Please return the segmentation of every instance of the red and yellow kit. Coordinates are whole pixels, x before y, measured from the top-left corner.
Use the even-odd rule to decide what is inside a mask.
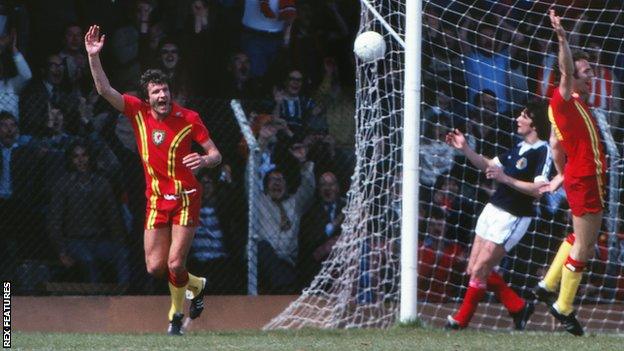
[[[139,151],[143,164],[146,181],[147,210],[145,228],[150,229],[172,223],[191,226],[196,224],[201,198],[201,186],[189,168],[183,165],[182,160],[186,155],[190,154],[192,141],[202,144],[210,139],[210,135],[200,118],[198,113],[184,108],[174,103],[170,114],[160,122],[156,117],[152,116],[150,106],[136,97],[128,95],[123,95],[125,105],[123,114],[129,118],[132,124]]]
[[[564,187],[572,212],[576,216],[581,216],[586,213],[594,213],[600,211],[604,206],[604,198],[606,163],[606,159],[602,144],[602,139],[597,124],[586,103],[576,96],[572,96],[568,101],[564,100],[560,93],[559,89],[555,89],[551,99],[548,113],[553,129],[565,152],[567,160],[564,172]]]

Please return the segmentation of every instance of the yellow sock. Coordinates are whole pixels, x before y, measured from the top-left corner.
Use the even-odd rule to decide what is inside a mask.
[[[582,279],[583,274],[582,270],[578,272],[574,272],[566,267],[562,267],[562,274],[561,285],[558,298],[556,302],[558,309],[559,313],[566,315],[570,314],[573,310],[573,303],[579,286]]]
[[[187,291],[188,290],[192,292],[194,298],[201,290],[203,285],[202,281],[199,277],[195,276],[188,272],[189,280],[187,287]]]
[[[168,283],[171,296],[171,305],[168,316],[170,321],[172,320],[175,313],[182,313],[184,305],[185,291],[188,284],[182,287],[177,287],[170,283]]]
[[[544,282],[546,289],[552,292],[556,291],[562,277],[562,269],[568,256],[572,246],[566,239],[561,244],[555,257],[542,281]]]

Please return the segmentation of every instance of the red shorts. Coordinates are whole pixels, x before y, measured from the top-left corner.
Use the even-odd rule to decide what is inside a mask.
[[[605,190],[606,178],[603,173],[598,175],[577,177],[565,175],[563,185],[572,214],[578,217],[588,213],[596,213],[604,209],[605,197]]]
[[[189,193],[183,193],[179,195],[154,196],[153,198],[148,198],[146,213],[145,229],[151,229],[173,225],[178,225],[191,227],[199,225],[199,214],[201,206],[201,192],[198,188],[196,191]]]

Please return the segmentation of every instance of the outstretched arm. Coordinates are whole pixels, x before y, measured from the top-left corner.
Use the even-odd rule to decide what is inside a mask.
[[[468,144],[465,138],[464,134],[457,129],[447,134],[446,139],[447,144],[451,146],[456,149],[460,150],[470,161],[473,165],[482,171],[486,171],[488,167],[492,166],[494,167],[498,167],[494,161],[486,157],[475,152]]]
[[[104,44],[105,35],[100,36],[100,28],[96,24],[90,27],[85,36],[85,46],[88,56],[90,68],[98,94],[102,96],[116,109],[122,113],[124,110],[124,101],[122,95],[112,87],[103,69],[100,59],[99,54]]]
[[[551,24],[558,38],[559,48],[558,59],[560,72],[561,76],[559,84],[559,91],[564,100],[569,100],[571,96],[575,69],[571,51],[567,40],[566,33],[560,22],[561,18],[555,15],[554,9],[551,9],[549,13]]]

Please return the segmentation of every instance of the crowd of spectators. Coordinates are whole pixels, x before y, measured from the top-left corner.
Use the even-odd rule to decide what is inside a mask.
[[[209,0],[44,1],[0,0],[0,141],[2,149],[0,180],[0,241],[3,279],[13,280],[23,293],[38,293],[46,281],[118,284],[120,291],[139,293],[160,292],[163,288],[146,276],[142,254],[142,231],[145,212],[143,172],[129,122],[99,98],[94,88],[84,47],[84,31],[90,24],[99,24],[108,42],[102,59],[114,87],[125,93],[136,94],[139,75],[148,68],[157,68],[168,74],[173,97],[178,104],[199,111],[224,159],[222,167],[197,174],[204,187],[200,224],[189,257],[189,265],[208,278],[209,293],[246,293],[247,209],[245,175],[248,152],[228,103],[233,98],[241,99],[261,147],[262,163],[257,176],[262,189],[258,248],[259,286],[262,293],[296,292],[315,274],[340,232],[341,212],[354,163],[354,61],[349,48],[356,32],[360,9],[357,1]],[[313,218],[314,229],[300,226],[303,217],[306,224]]]

